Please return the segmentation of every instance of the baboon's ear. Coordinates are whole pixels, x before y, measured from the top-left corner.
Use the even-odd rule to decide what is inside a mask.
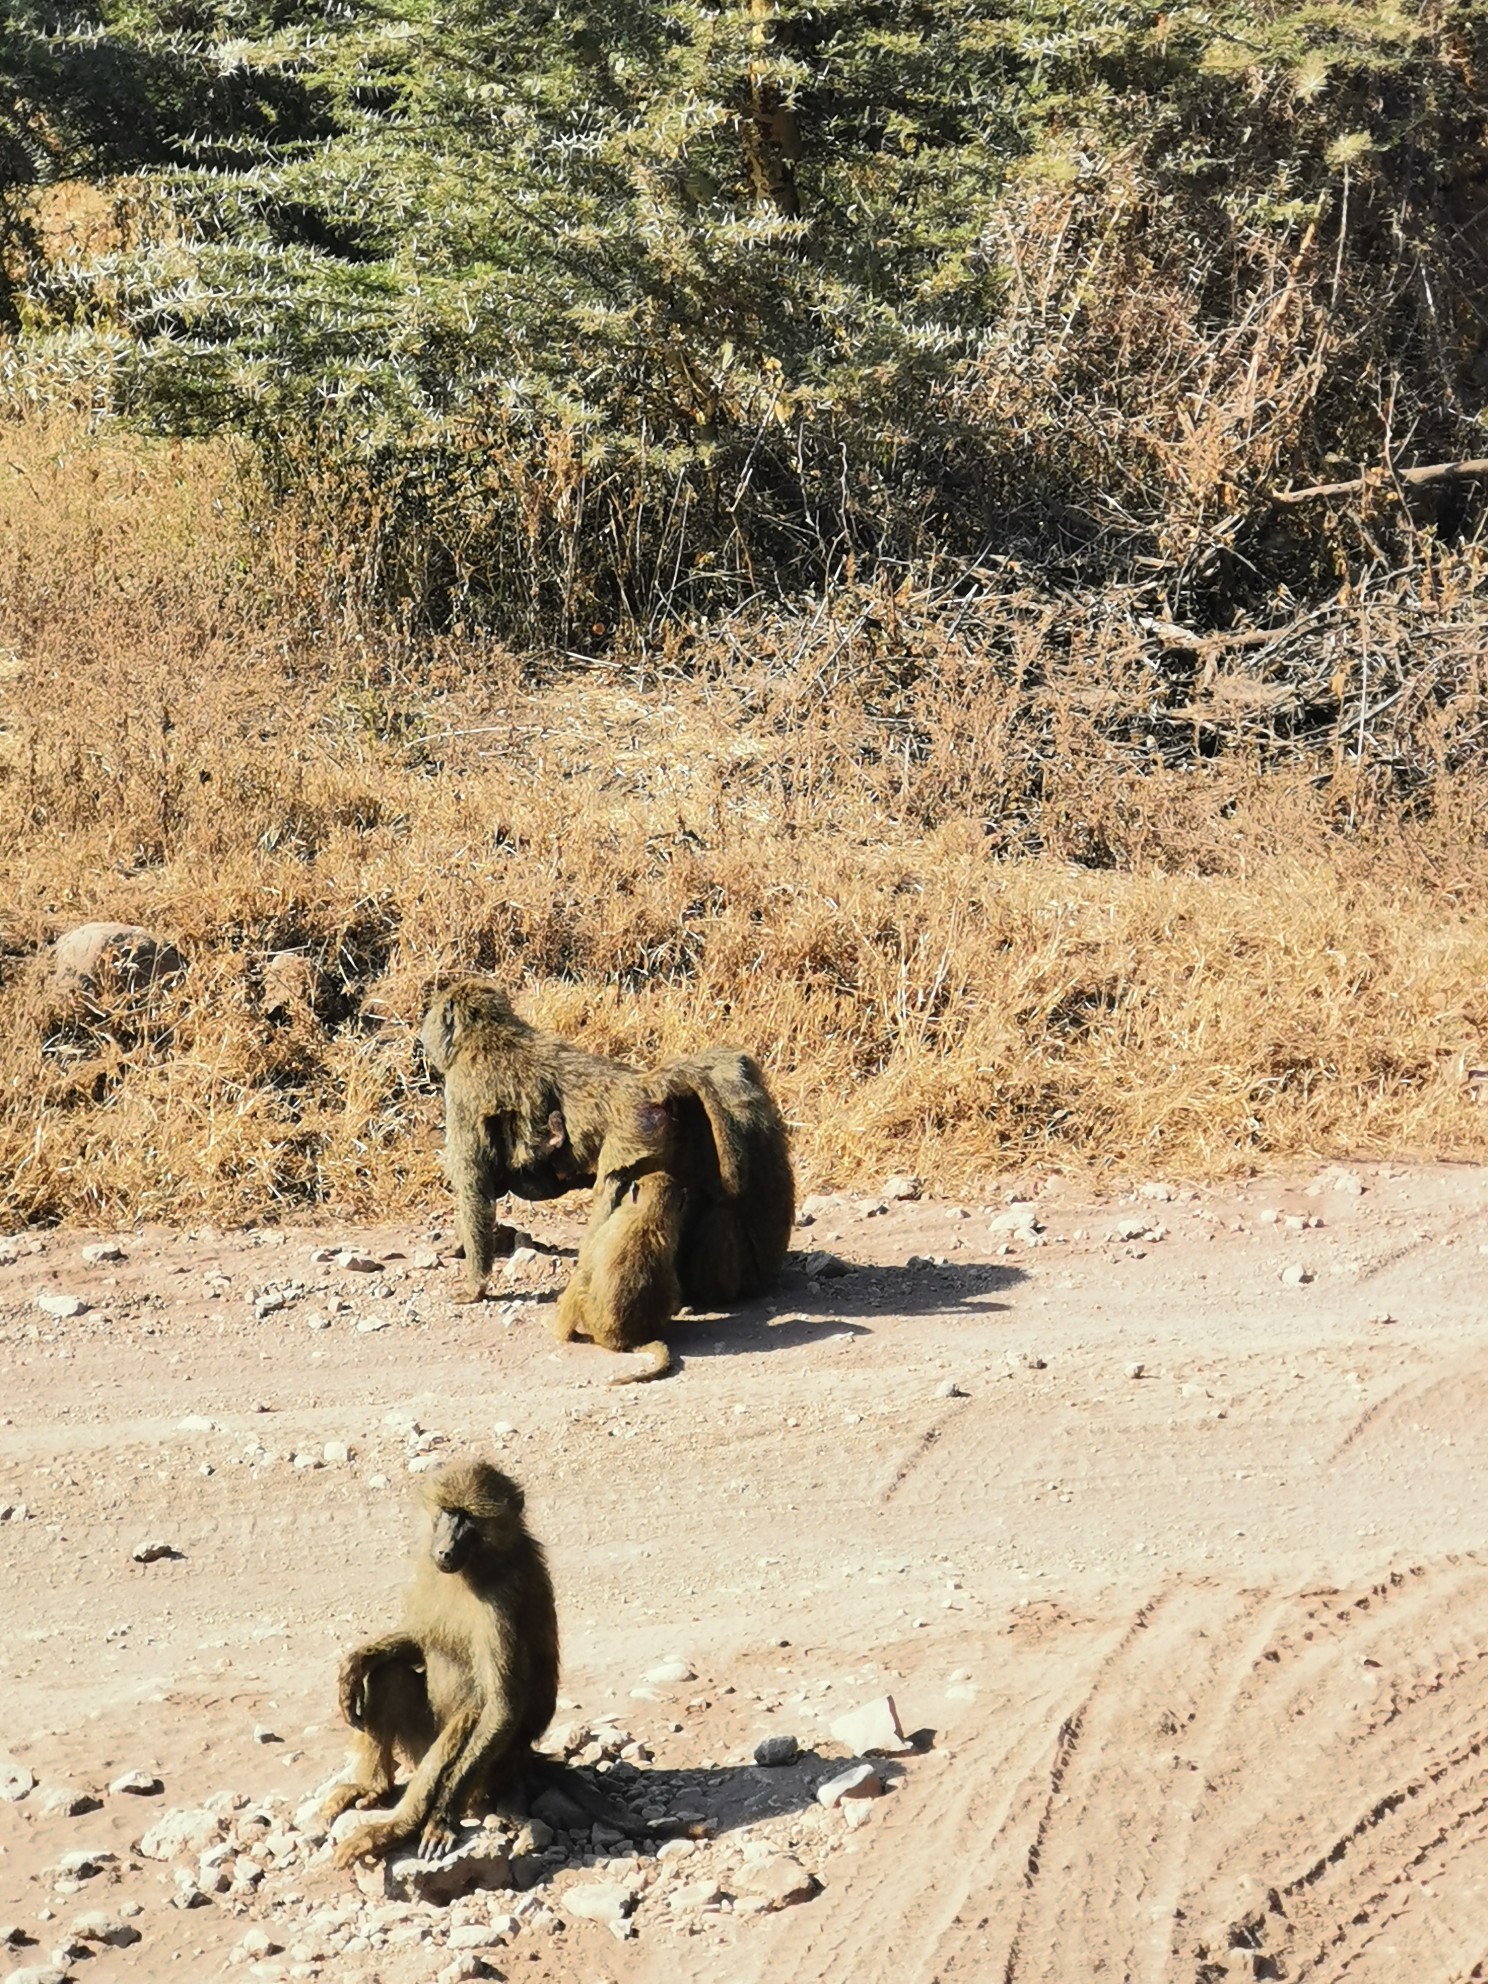
[[[561,1111],[555,1109],[550,1112],[548,1118],[548,1140],[544,1150],[544,1155],[551,1155],[564,1148],[568,1141],[568,1135],[564,1118]]]

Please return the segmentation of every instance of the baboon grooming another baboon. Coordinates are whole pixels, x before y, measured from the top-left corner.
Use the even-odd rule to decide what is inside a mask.
[[[488,1805],[521,1786],[537,1764],[531,1748],[551,1720],[556,1698],[559,1654],[554,1596],[543,1550],[524,1524],[524,1494],[516,1482],[487,1462],[451,1465],[420,1480],[420,1536],[413,1578],[405,1596],[403,1628],[359,1647],[345,1658],[338,1677],[342,1711],[354,1731],[351,1775],[331,1792],[322,1809],[327,1825],[352,1805],[375,1806],[392,1790],[399,1761],[412,1766],[413,1774],[394,1810],[348,1835],[334,1854],[338,1868],[417,1838],[421,1854],[435,1857],[455,1844],[459,1822],[473,1802]]]
[[[678,1151],[674,1175],[688,1190],[676,1263],[682,1298],[697,1307],[720,1306],[761,1291],[784,1259],[794,1219],[794,1187],[784,1122],[751,1057],[722,1047],[668,1063],[651,1075],[637,1075],[619,1061],[595,1055],[519,1019],[498,987],[474,977],[448,986],[435,996],[419,1034],[428,1062],[446,1081],[446,1168],[456,1196],[456,1229],[466,1253],[464,1300],[478,1299],[497,1250],[493,1201],[507,1191],[539,1200],[594,1183],[610,1122],[634,1109],[635,1098],[677,1104]]]
[[[588,1053],[560,1036],[534,1028],[515,1013],[504,993],[488,981],[471,977],[439,990],[425,1015],[419,1038],[429,1065],[444,1078],[446,1123],[445,1168],[455,1195],[455,1227],[465,1254],[464,1288],[456,1300],[478,1300],[498,1250],[511,1251],[510,1228],[497,1232],[493,1202],[510,1191],[530,1200],[546,1199],[592,1183],[606,1125],[610,1093],[631,1072],[623,1063]]]
[[[611,1379],[614,1385],[663,1376],[671,1367],[671,1354],[660,1334],[682,1301],[676,1264],[688,1199],[687,1189],[675,1173],[681,1154],[677,1102],[637,1100],[629,1114],[619,1111],[601,1150],[591,1220],[582,1242],[574,1275],[560,1297],[553,1332],[563,1342],[580,1333],[613,1352],[640,1351],[647,1357],[646,1368]]]

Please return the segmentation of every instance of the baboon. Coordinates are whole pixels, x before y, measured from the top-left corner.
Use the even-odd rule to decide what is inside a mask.
[[[423,1022],[420,1039],[430,1065],[445,1078],[447,1171],[456,1196],[456,1230],[466,1253],[462,1301],[478,1300],[498,1247],[492,1202],[508,1190],[528,1199],[544,1199],[594,1183],[610,1121],[633,1110],[635,1100],[675,1103],[678,1150],[674,1175],[688,1189],[676,1264],[683,1299],[697,1307],[718,1307],[761,1291],[777,1273],[787,1248],[794,1218],[794,1187],[784,1123],[754,1060],[734,1049],[719,1048],[667,1063],[653,1075],[638,1076],[622,1062],[597,1056],[519,1019],[499,987],[471,977],[438,992]]]
[[[671,1352],[658,1333],[671,1319],[682,1301],[676,1265],[688,1200],[687,1188],[675,1172],[681,1153],[678,1101],[638,1101],[628,1115],[619,1111],[601,1150],[591,1219],[582,1242],[574,1275],[560,1297],[553,1328],[560,1342],[582,1333],[613,1352],[640,1351],[649,1360],[643,1369],[614,1377],[613,1385],[661,1377],[671,1368]]]
[[[622,1062],[588,1053],[562,1037],[530,1026],[515,1013],[503,991],[488,981],[470,977],[439,990],[425,1015],[419,1038],[429,1065],[445,1079],[445,1168],[454,1191],[456,1231],[465,1253],[464,1286],[456,1300],[478,1301],[497,1252],[511,1252],[511,1228],[496,1229],[493,1202],[509,1191],[532,1201],[549,1198],[593,1183],[612,1090],[632,1073]]]
[[[676,1114],[677,1173],[688,1189],[676,1271],[684,1299],[694,1308],[722,1307],[764,1290],[778,1273],[788,1248],[794,1221],[794,1184],[785,1124],[754,1059],[735,1049],[717,1048],[668,1063],[640,1082],[647,1099],[666,1101]]]
[[[418,1837],[420,1854],[433,1857],[454,1845],[459,1821],[473,1802],[493,1803],[520,1786],[537,1764],[531,1748],[551,1720],[556,1698],[559,1652],[553,1591],[542,1548],[525,1526],[523,1492],[515,1481],[487,1462],[473,1461],[446,1466],[420,1480],[420,1535],[412,1583],[405,1594],[403,1628],[357,1648],[343,1661],[338,1682],[342,1712],[354,1731],[351,1775],[331,1792],[322,1809],[327,1825],[352,1805],[375,1806],[392,1790],[399,1760],[412,1767],[412,1776],[394,1810],[348,1835],[334,1855],[340,1869]]]

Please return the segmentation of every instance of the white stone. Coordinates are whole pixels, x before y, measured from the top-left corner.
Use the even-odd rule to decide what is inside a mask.
[[[34,1299],[34,1306],[48,1317],[58,1320],[71,1319],[86,1313],[90,1305],[82,1297],[60,1293],[49,1292],[38,1294]]]
[[[87,1265],[96,1265],[122,1262],[127,1259],[126,1251],[115,1241],[105,1241],[84,1246],[81,1250],[81,1258]]]
[[[577,1885],[567,1890],[559,1899],[559,1906],[570,1915],[609,1924],[625,1921],[634,1903],[637,1891],[631,1884],[623,1882],[590,1882]]]
[[[1043,1229],[1032,1206],[1026,1204],[1017,1206],[993,1217],[989,1223],[989,1231],[995,1235],[1007,1235],[1019,1237],[1041,1233]]]
[[[902,1754],[914,1748],[904,1736],[893,1697],[887,1695],[868,1702],[830,1723],[830,1733],[833,1739],[858,1756],[877,1754]]]
[[[187,1855],[198,1855],[223,1837],[227,1829],[224,1819],[204,1808],[182,1808],[167,1812],[141,1839],[140,1851],[147,1858],[164,1861],[176,1860]]]
[[[384,1264],[376,1258],[350,1247],[340,1250],[335,1256],[336,1263],[343,1271],[361,1273],[381,1273]]]
[[[323,1458],[326,1464],[331,1465],[346,1464],[351,1460],[353,1451],[350,1446],[342,1442],[327,1442],[323,1449]]]
[[[815,1879],[799,1862],[789,1855],[774,1855],[752,1864],[746,1864],[736,1879],[739,1891],[760,1898],[768,1908],[776,1909],[810,1899],[818,1889]]]
[[[146,1564],[165,1559],[171,1559],[181,1555],[171,1543],[155,1539],[140,1543],[131,1553],[134,1561],[142,1564]]]
[[[880,1797],[883,1792],[883,1783],[871,1764],[861,1763],[827,1780],[818,1787],[816,1794],[818,1802],[829,1809],[847,1799],[866,1799]]]
[[[913,1174],[896,1174],[885,1182],[882,1189],[882,1198],[896,1202],[918,1201],[923,1191],[923,1181]]]
[[[36,1789],[36,1779],[23,1764],[18,1764],[13,1756],[0,1756],[0,1798],[6,1798],[13,1805]]]
[[[380,1315],[374,1315],[360,1319],[356,1325],[356,1330],[360,1333],[372,1333],[380,1331],[388,1327],[390,1318]]]
[[[689,1662],[681,1657],[671,1657],[646,1670],[643,1678],[654,1687],[686,1683],[696,1679],[695,1671]]]
[[[1305,1285],[1312,1280],[1312,1273],[1302,1264],[1291,1264],[1281,1272],[1281,1279],[1284,1285],[1294,1287]]]
[[[1163,1181],[1151,1181],[1140,1186],[1140,1195],[1150,1200],[1165,1202],[1175,1201],[1178,1196],[1176,1189],[1170,1184]]]

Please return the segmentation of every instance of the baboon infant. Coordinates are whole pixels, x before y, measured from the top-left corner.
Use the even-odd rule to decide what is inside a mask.
[[[590,1222],[582,1241],[575,1273],[559,1299],[553,1328],[560,1342],[582,1333],[610,1351],[642,1351],[648,1360],[645,1369],[612,1378],[613,1385],[663,1376],[671,1367],[671,1352],[658,1333],[671,1319],[682,1301],[676,1266],[688,1194],[675,1169],[682,1154],[676,1102],[637,1100],[629,1114],[613,1124],[602,1148]]]
[[[379,1805],[392,1790],[399,1761],[413,1773],[393,1811],[349,1834],[334,1854],[340,1868],[417,1838],[421,1855],[436,1856],[455,1844],[459,1822],[472,1806],[484,1810],[544,1774],[561,1780],[562,1788],[593,1817],[624,1820],[617,1807],[556,1762],[534,1756],[533,1746],[551,1720],[556,1698],[559,1655],[554,1595],[543,1551],[524,1523],[524,1493],[514,1480],[487,1462],[455,1463],[421,1479],[419,1541],[401,1629],[359,1647],[344,1659],[339,1676],[340,1707],[354,1734],[350,1774],[326,1799],[322,1814],[327,1825],[351,1806]]]
[[[437,993],[419,1034],[429,1064],[445,1077],[446,1167],[456,1197],[456,1231],[466,1253],[463,1300],[478,1300],[498,1248],[492,1202],[508,1190],[528,1199],[544,1199],[594,1182],[612,1117],[630,1118],[636,1097],[676,1105],[677,1153],[672,1175],[687,1189],[675,1264],[683,1299],[697,1307],[718,1307],[759,1292],[775,1277],[788,1247],[794,1216],[794,1186],[784,1122],[752,1058],[723,1047],[667,1063],[653,1075],[637,1075],[622,1062],[595,1055],[519,1019],[500,989],[482,979],[466,979]],[[500,1236],[509,1252],[510,1228]]]

